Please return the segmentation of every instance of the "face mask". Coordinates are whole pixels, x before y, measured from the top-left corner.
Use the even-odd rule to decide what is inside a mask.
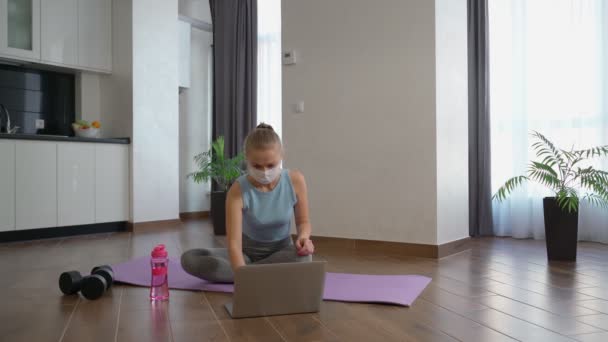
[[[281,167],[279,166],[274,167],[274,168],[262,171],[254,168],[250,165],[248,165],[248,174],[256,181],[261,184],[267,185],[273,182],[279,176],[281,171]]]

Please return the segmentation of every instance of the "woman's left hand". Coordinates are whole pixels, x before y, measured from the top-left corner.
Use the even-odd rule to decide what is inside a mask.
[[[296,244],[297,253],[299,256],[303,256],[310,255],[314,253],[314,246],[311,240],[307,237],[298,237]]]

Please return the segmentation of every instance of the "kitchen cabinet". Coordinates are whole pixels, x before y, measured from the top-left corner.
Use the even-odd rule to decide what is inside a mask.
[[[78,66],[78,0],[54,0],[52,1],[42,1],[41,6],[41,61],[68,66]]]
[[[101,71],[111,71],[112,65],[112,0],[78,0],[78,55],[79,65],[86,69],[91,69]]]
[[[82,142],[39,141],[0,139],[0,232],[32,229],[87,225],[98,223],[120,222],[129,221],[130,205],[130,150],[128,144]]]
[[[16,161],[15,189],[16,199],[16,230],[53,227],[57,226],[57,143],[48,142],[18,141],[16,145],[15,157]]]
[[[129,159],[129,145],[99,144],[95,146],[95,168],[96,172],[95,181],[95,192],[96,214],[95,223],[107,222],[126,221],[129,219],[130,198]]]
[[[14,58],[28,60],[40,60],[40,30],[41,0],[0,0],[0,53]]]
[[[0,141],[0,231],[10,231],[15,229],[15,143],[12,141]]]
[[[95,145],[91,143],[57,143],[57,196],[58,226],[65,226],[89,224],[95,222]]]
[[[111,73],[112,67],[112,0],[52,0],[47,1],[35,0],[0,0],[0,57],[9,60],[31,62],[66,67],[78,70],[84,70],[105,73]]]

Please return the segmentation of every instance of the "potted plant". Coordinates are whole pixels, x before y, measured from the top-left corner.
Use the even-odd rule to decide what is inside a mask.
[[[225,222],[225,207],[226,195],[229,188],[236,179],[243,174],[242,164],[244,159],[243,154],[239,154],[233,158],[227,158],[224,153],[224,139],[221,135],[213,142],[210,150],[199,154],[194,157],[194,161],[198,166],[199,170],[191,173],[186,177],[190,177],[197,183],[207,182],[212,179],[217,185],[217,190],[211,192],[211,208],[210,213],[214,229],[216,235],[226,235]]]
[[[503,186],[499,188],[493,199],[500,201],[504,200],[515,188],[527,181],[535,181],[550,189],[555,195],[543,199],[547,254],[549,260],[572,261],[576,260],[578,233],[578,212],[580,200],[586,200],[597,206],[608,208],[608,172],[596,169],[587,163],[591,158],[608,156],[608,146],[601,146],[583,150],[564,150],[558,148],[542,134],[534,131],[533,135],[537,141],[532,146],[539,160],[530,162],[527,174],[509,179]]]

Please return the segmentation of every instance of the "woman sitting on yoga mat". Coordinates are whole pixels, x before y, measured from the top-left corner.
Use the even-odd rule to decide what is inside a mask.
[[[307,189],[303,175],[299,171],[281,169],[281,162],[283,155],[282,145],[279,137],[270,125],[260,124],[245,139],[245,154],[248,172],[234,183],[227,195],[226,206],[227,248],[217,248],[195,249],[185,252],[181,258],[181,264],[185,271],[197,277],[214,282],[233,282],[234,276],[233,271],[246,264],[301,262],[311,261],[311,255],[315,249],[310,239],[311,229],[308,214]],[[298,235],[295,246],[290,236],[291,220],[294,213]]]

